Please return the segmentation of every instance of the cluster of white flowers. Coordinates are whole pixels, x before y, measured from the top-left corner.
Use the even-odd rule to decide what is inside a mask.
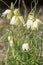
[[[42,22],[38,19],[33,20],[35,19],[34,18],[31,14],[31,16],[29,16],[29,18],[26,23],[26,24],[23,25],[28,27],[27,28],[27,29],[31,28],[31,30],[38,30],[39,23]]]
[[[12,10],[8,9],[6,10],[2,13],[2,17],[3,15],[4,17],[7,16],[7,19],[11,19],[12,14]],[[16,8],[13,12],[14,16],[19,14],[19,10],[17,9]]]
[[[34,13],[31,13],[28,15],[28,20],[27,21],[26,24],[24,24],[25,23],[24,18],[20,15],[19,9],[16,9],[13,12],[14,15],[12,16],[12,10],[9,9],[5,10],[5,12],[3,13],[3,16],[7,15],[7,19],[10,19],[10,25],[18,25],[19,23],[22,23],[24,26],[27,26],[27,29],[31,28],[31,30],[38,30],[38,27],[39,25],[38,24],[39,24],[39,22],[41,22],[39,19],[36,19],[34,18]],[[12,16],[12,17],[11,17]]]
[[[8,36],[8,40],[11,47],[13,46],[13,38],[10,36]]]
[[[28,43],[24,43],[22,46],[22,50],[25,51],[23,50],[28,50],[29,48],[29,47]]]
[[[13,15],[12,12],[12,10],[8,9],[6,10],[4,10],[6,11],[2,13],[2,16],[5,16],[3,17],[7,16],[8,21],[10,18],[11,23],[10,21],[10,25],[18,25],[18,22],[22,23],[23,25],[24,23],[25,22],[23,17],[18,14],[20,14],[18,9],[16,9],[13,11]]]

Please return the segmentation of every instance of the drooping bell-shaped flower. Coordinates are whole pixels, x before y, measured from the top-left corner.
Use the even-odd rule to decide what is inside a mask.
[[[23,25],[27,27],[27,29],[28,29],[32,26],[33,22],[32,20],[27,20],[26,24]]]
[[[26,24],[23,25],[28,27],[26,28],[28,29],[32,26],[34,19],[34,14],[32,13],[31,12],[28,16],[28,18]]]
[[[12,10],[8,9],[6,10],[1,14],[6,15],[8,14],[12,12],[10,11]]]
[[[16,16],[13,16],[11,20],[10,24],[13,25],[17,23],[17,19]]]
[[[40,23],[42,22],[38,19],[36,18],[35,17],[33,12],[30,12],[29,16],[28,14],[28,18],[26,24],[23,25],[28,27],[26,28],[29,29],[30,28],[32,30],[38,30],[39,24]]]
[[[39,24],[42,22],[40,20],[36,18],[31,27],[31,30],[38,30]]]
[[[29,48],[29,47],[28,43],[24,43],[22,46],[22,50],[25,51],[23,50],[28,50]]]
[[[38,22],[36,21],[34,21],[31,27],[31,30],[36,30],[37,29],[38,31]]]
[[[6,17],[7,15],[7,19],[11,19],[12,15],[12,11],[9,9],[5,10],[2,14],[2,16]]]

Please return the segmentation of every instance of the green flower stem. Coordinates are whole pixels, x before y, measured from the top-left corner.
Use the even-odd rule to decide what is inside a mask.
[[[8,47],[5,59],[5,65],[8,65],[8,59],[9,47]]]
[[[31,12],[34,11],[36,11],[36,7],[38,3],[38,0],[36,1],[37,0],[33,0],[31,3]],[[34,1],[35,5],[32,9],[33,4]]]
[[[15,0],[14,5],[15,6],[17,2],[17,0]]]
[[[11,49],[13,57],[14,57],[14,48],[12,47]]]

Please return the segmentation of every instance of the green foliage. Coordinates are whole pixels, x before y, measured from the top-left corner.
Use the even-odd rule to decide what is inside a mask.
[[[7,50],[7,54],[5,58],[5,65],[16,65],[14,64],[19,65],[29,65],[27,64],[32,65],[38,65],[39,61],[39,56],[38,56],[40,53],[40,47],[42,46],[39,45],[41,42],[43,40],[38,37],[37,36],[38,30],[37,32],[29,30],[27,30],[27,28],[22,26],[22,25],[18,27],[17,26],[14,30],[14,27],[12,27],[7,31],[7,35],[5,35],[4,39],[5,37],[4,41],[5,40],[4,42],[7,40],[8,43],[6,44],[8,45]],[[28,43],[29,45],[29,49],[26,51],[25,49],[23,52],[22,48],[22,44],[25,44],[23,43]],[[11,47],[9,42],[8,40],[8,37],[9,35],[13,37],[13,45]]]

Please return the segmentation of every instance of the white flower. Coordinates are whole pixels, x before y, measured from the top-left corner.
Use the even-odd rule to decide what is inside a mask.
[[[36,21],[34,21],[31,27],[31,30],[34,30],[38,29],[38,22]]]
[[[8,14],[12,11],[10,9],[6,9],[8,10],[4,10],[6,11],[2,13],[4,15]]]
[[[33,23],[33,21],[31,20],[27,20],[27,23],[23,26],[27,26],[27,29],[29,29]]]
[[[22,50],[25,51],[23,50],[28,50],[29,48],[29,47],[28,43],[24,43],[22,46]]]
[[[11,20],[10,24],[13,25],[17,23],[17,17],[15,16],[13,16]]]
[[[5,17],[7,14],[7,19],[10,19],[11,15],[11,10],[10,9],[6,9],[8,10],[4,10],[6,11],[2,13],[2,17],[3,15]]]
[[[11,36],[8,36],[8,42],[11,38]]]
[[[27,28],[27,29],[31,28],[31,30],[38,30],[38,23],[42,22],[38,19],[37,19],[34,21],[29,19],[28,21],[27,19],[27,23],[23,25],[28,27]]]

